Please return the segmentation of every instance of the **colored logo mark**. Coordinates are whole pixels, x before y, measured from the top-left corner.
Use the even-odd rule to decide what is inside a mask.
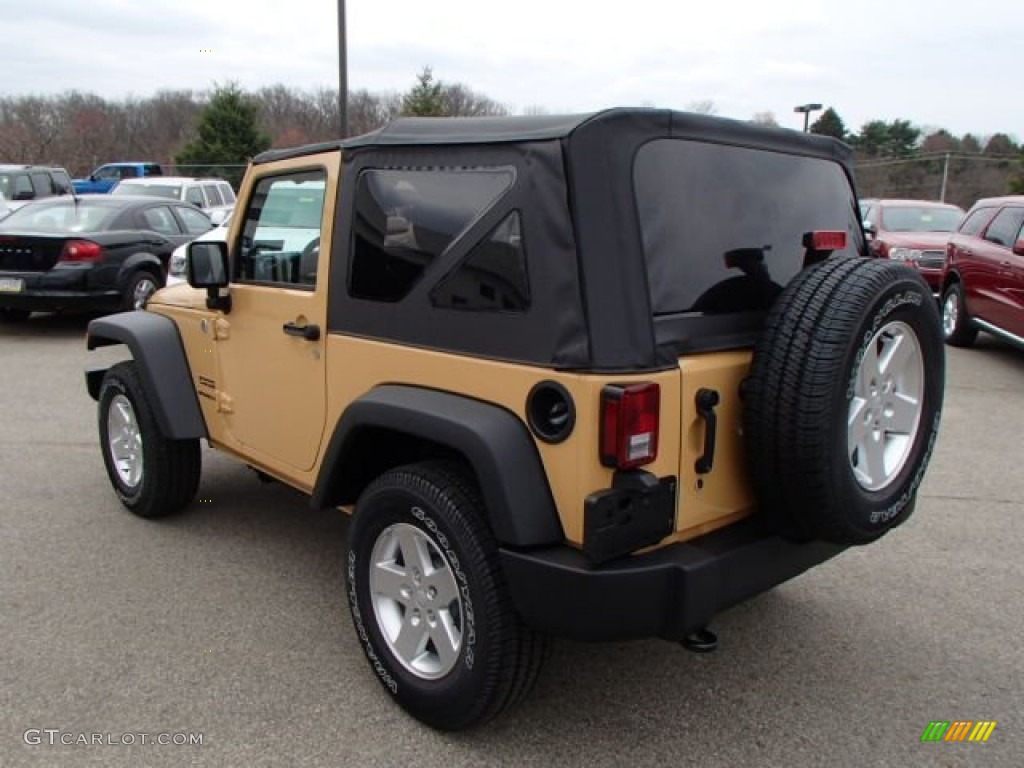
[[[924,742],[949,741],[961,742],[965,741],[976,742],[984,742],[988,740],[997,725],[997,721],[931,721],[924,731],[920,740]]]

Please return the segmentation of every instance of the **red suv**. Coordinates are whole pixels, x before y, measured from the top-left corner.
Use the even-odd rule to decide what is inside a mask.
[[[1024,348],[1024,195],[980,199],[972,208],[958,230],[951,238],[947,247],[947,264],[943,279],[943,329],[946,342],[955,346],[968,346],[973,343],[979,330],[984,330]]]
[[[958,206],[932,201],[888,199],[864,199],[860,204],[865,230],[869,238],[870,251],[875,256],[905,262],[917,268],[935,293],[939,295],[946,253],[946,245],[950,234],[956,230],[965,214]]]

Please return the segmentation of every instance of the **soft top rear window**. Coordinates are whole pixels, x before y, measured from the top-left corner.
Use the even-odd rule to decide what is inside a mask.
[[[658,139],[641,147],[634,163],[634,182],[653,314],[662,315],[685,313],[708,315],[766,311],[785,285],[803,268],[806,252],[803,243],[805,233],[820,230],[847,232],[846,255],[856,255],[864,243],[853,190],[840,164],[825,159],[678,139]]]

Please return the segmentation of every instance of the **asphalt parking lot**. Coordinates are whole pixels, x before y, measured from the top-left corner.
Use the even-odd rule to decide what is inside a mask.
[[[96,442],[95,411],[80,374],[95,359],[117,359],[117,350],[85,351],[83,317],[37,317],[21,327],[0,327],[0,608],[1,764],[5,766],[273,766],[648,765],[1021,766],[1024,753],[1024,449],[1024,354],[984,336],[975,350],[949,350],[945,422],[914,518],[877,545],[854,551],[719,617],[720,651],[701,657],[662,641],[598,645],[558,642],[535,693],[523,706],[476,732],[456,735],[434,733],[404,715],[384,694],[357,646],[342,590],[344,518],[337,512],[310,513],[302,496],[284,487],[260,485],[251,471],[206,449],[199,501],[182,515],[157,523],[134,518],[119,505],[108,484]],[[921,734],[932,720],[995,720],[998,724],[987,743],[920,743]],[[133,733],[134,744],[59,745],[60,734],[101,734],[105,743]],[[202,745],[153,744],[159,734],[202,734]],[[45,729],[59,732],[50,746]]]

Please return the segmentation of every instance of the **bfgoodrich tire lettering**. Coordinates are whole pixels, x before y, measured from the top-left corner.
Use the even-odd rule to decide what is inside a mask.
[[[99,432],[102,455],[113,489],[126,508],[142,517],[159,517],[178,511],[191,501],[197,491],[201,469],[201,458],[198,439],[170,440],[161,435],[152,407],[146,397],[135,362],[124,362],[114,366],[105,374],[99,393]]]
[[[944,389],[944,356],[938,312],[928,286],[913,269],[892,262],[866,259],[831,259],[803,273],[792,281],[771,311],[755,351],[748,386],[744,425],[748,458],[760,508],[787,533],[800,539],[817,538],[847,544],[869,543],[910,516],[937,435]],[[871,467],[866,456],[867,447],[878,447]]]
[[[498,563],[497,546],[486,524],[479,495],[460,465],[429,461],[394,469],[375,480],[361,495],[348,534],[347,589],[355,632],[376,677],[406,711],[430,726],[444,730],[466,729],[492,718],[525,696],[536,681],[547,640],[524,626],[512,607]],[[375,560],[389,546],[381,540],[399,534],[433,554],[433,573],[448,572],[458,593],[445,599],[459,638],[453,660],[439,659],[438,665],[413,663],[403,656],[394,637],[394,626],[388,627],[380,608],[380,593],[372,589]],[[384,600],[388,608],[402,611],[403,621],[413,620],[413,611],[426,610],[414,594],[418,587],[429,588],[428,581],[413,583],[415,556],[402,554],[394,570],[410,582],[401,584],[401,598]],[[424,649],[424,656],[430,656],[432,638]]]

